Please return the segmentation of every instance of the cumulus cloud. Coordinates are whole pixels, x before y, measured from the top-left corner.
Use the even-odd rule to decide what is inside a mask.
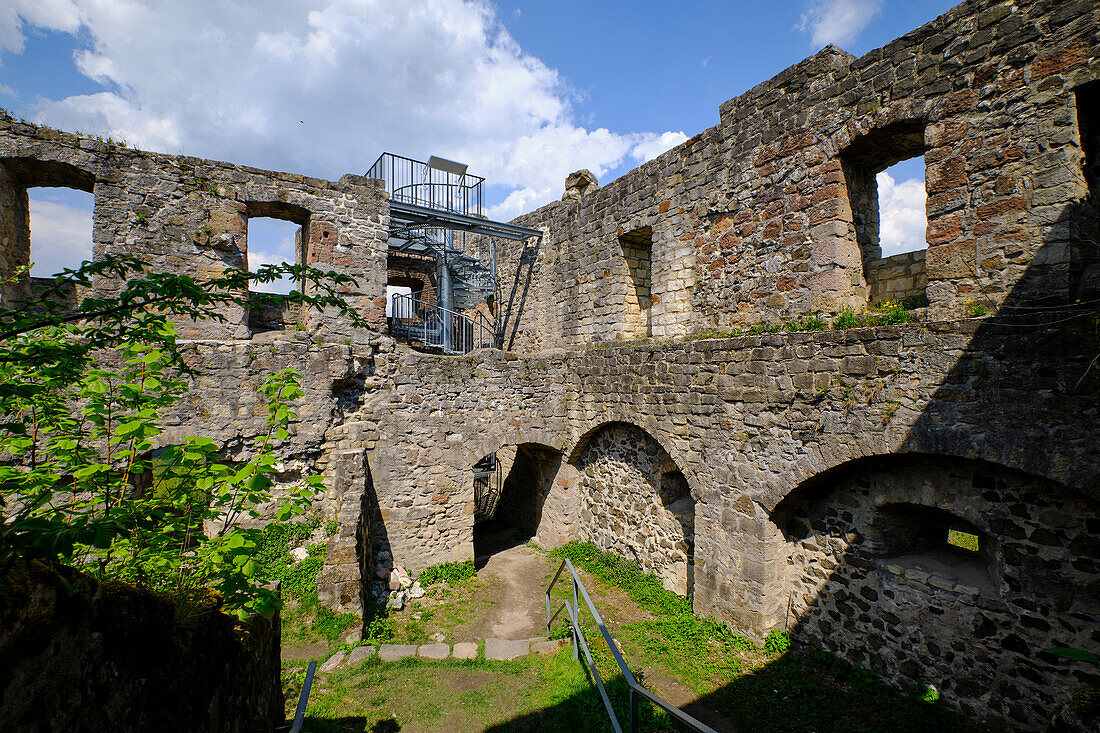
[[[878,189],[880,220],[880,243],[883,257],[921,249],[927,247],[926,230],[927,223],[925,202],[926,194],[924,181],[920,178],[912,178],[898,183],[886,170],[876,176]]]
[[[511,216],[560,196],[566,174],[584,166],[600,176],[627,161],[642,161],[679,142],[683,133],[589,129],[578,122],[573,110],[574,93],[556,71],[522,49],[499,20],[495,6],[484,0],[312,0],[272,0],[262,3],[226,3],[221,0],[90,0],[86,1],[48,0],[59,12],[49,20],[40,0],[19,0],[0,12],[0,48],[19,49],[27,26],[83,28],[92,44],[74,57],[80,72],[104,85],[102,93],[42,100],[33,111],[36,118],[52,125],[121,137],[140,147],[221,159],[337,179],[344,172],[364,173],[383,150],[423,159],[433,154],[469,163],[471,171],[498,185],[493,216]]]
[[[831,44],[842,46],[853,43],[873,17],[882,10],[883,0],[808,0],[796,29],[811,33],[811,44],[815,49]]]
[[[34,188],[30,190],[30,214],[32,277],[51,277],[65,268],[76,268],[81,262],[92,259],[92,219],[93,197],[88,193],[63,189]]]
[[[52,31],[73,32],[79,28],[81,15],[76,3],[71,0],[5,0],[0,9],[0,51],[19,53],[23,51],[27,27],[36,27]]]

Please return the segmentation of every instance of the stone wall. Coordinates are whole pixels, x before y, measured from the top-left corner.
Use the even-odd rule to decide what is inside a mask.
[[[867,279],[869,290],[869,302],[873,307],[889,301],[900,304],[908,308],[921,307],[927,303],[927,286],[926,253],[923,249],[871,261],[866,264]]]
[[[688,567],[691,563],[693,507],[688,518],[675,511],[689,496],[678,467],[654,439],[639,428],[628,424],[610,424],[586,439],[576,463],[583,476],[578,487],[580,499],[577,538],[594,542],[600,548],[637,561],[644,570],[656,574],[667,588],[682,595],[688,594]]]
[[[548,232],[519,342],[525,347],[574,346],[634,337],[629,307],[619,289],[628,268],[616,238],[641,227],[652,228],[652,334],[668,337],[797,317],[807,312],[866,307],[870,300],[864,262],[877,259],[877,223],[856,215],[876,198],[873,174],[902,159],[923,154],[927,194],[927,295],[934,318],[965,315],[968,300],[1000,305],[1029,267],[1027,289],[1037,297],[1075,298],[1083,251],[1069,230],[1087,191],[1073,90],[1100,77],[1095,6],[1088,0],[982,0],[966,2],[922,27],[858,59],[832,46],[720,106],[720,123],[613,182],[544,207],[516,221]]]
[[[272,731],[285,720],[280,670],[280,636],[278,615],[271,621],[256,616],[243,625],[198,599],[185,606],[160,595],[116,581],[99,583],[66,567],[56,571],[38,563],[16,562],[4,570],[0,600],[0,717],[7,731],[71,730],[76,731],[222,731],[233,733]]]
[[[1096,527],[1088,528],[1098,505],[1054,483],[973,460],[899,456],[871,460],[818,478],[788,496],[775,515],[788,543],[787,578],[794,637],[810,641],[908,686],[931,683],[977,718],[992,714],[1042,730],[1067,690],[1089,683],[1087,671],[1038,654],[1055,643],[1077,648],[1092,648],[1100,606],[1093,588],[1097,581]],[[948,545],[947,530],[960,528],[979,539],[978,553]]]
[[[97,258],[109,253],[140,255],[152,271],[183,272],[202,278],[218,275],[228,268],[247,266],[247,221],[250,216],[276,217],[300,224],[307,233],[302,262],[355,277],[358,288],[345,288],[341,295],[368,320],[380,326],[384,319],[388,210],[382,183],[351,174],[334,183],[299,175],[264,171],[237,165],[133,150],[0,117],[0,246],[0,277],[6,278],[34,257],[29,233],[26,188],[36,186],[64,186],[94,191],[93,255]],[[183,323],[184,337],[249,339],[251,332],[246,307],[226,308],[224,323]],[[332,339],[357,338],[357,332],[327,314],[307,314],[303,327],[315,334],[323,329]],[[27,286],[21,282],[9,287],[4,304],[14,303]],[[118,287],[118,283],[102,282],[96,286],[105,293]]]

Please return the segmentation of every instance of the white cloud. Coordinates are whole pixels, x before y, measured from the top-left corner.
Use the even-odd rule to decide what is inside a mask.
[[[640,141],[636,143],[631,151],[631,157],[640,162],[646,162],[655,158],[668,150],[681,144],[687,140],[688,136],[683,132],[665,132],[659,135],[652,133],[644,133]]]
[[[49,277],[57,274],[64,268],[76,268],[81,262],[92,259],[92,195],[77,191],[35,188],[30,190],[30,213],[32,277]]]
[[[882,10],[883,0],[808,0],[796,29],[812,33],[811,47],[818,48],[831,44],[842,46],[853,43],[873,17]]]
[[[4,0],[0,10],[0,50],[21,53],[24,47],[26,26],[32,26],[54,31],[73,32],[80,28],[81,14],[76,4],[70,0]]]
[[[886,170],[877,175],[880,219],[880,230],[879,237],[883,257],[926,248],[927,244],[926,231],[927,223],[925,202],[926,194],[924,181],[919,178],[912,178],[898,184]]]
[[[264,265],[296,264],[295,236],[299,226],[290,222],[264,217],[250,217],[248,221],[247,246],[247,264],[249,269],[253,271]],[[262,292],[287,294],[295,287],[295,283],[287,277],[268,283],[253,283],[251,289]]]
[[[226,3],[222,0],[192,0],[185,3],[162,0],[92,0],[79,4],[79,20],[93,43],[75,58],[81,72],[105,85],[106,92],[41,101],[35,118],[56,126],[122,137],[141,148],[178,152],[336,179],[345,172],[364,173],[383,150],[423,159],[434,154],[468,163],[471,171],[514,193],[492,213],[510,216],[560,196],[567,173],[585,167],[600,176],[628,159],[642,161],[681,133],[619,132],[584,127],[571,108],[575,94],[556,71],[522,50],[500,22],[495,7],[486,0],[314,0],[308,8],[298,0],[272,0],[262,3]],[[52,22],[26,9],[34,0],[18,0],[15,10],[0,11],[0,43],[13,48],[12,16],[16,38],[21,38],[19,17],[30,26]],[[60,0],[49,0],[60,7],[74,7]]]

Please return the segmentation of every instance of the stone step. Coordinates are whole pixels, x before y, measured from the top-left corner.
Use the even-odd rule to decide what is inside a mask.
[[[446,643],[408,644],[383,644],[377,647],[368,645],[356,647],[348,651],[338,650],[318,667],[321,672],[331,672],[341,667],[355,665],[376,654],[382,662],[391,662],[409,658],[440,660],[449,658],[462,659],[476,659],[479,646],[478,642],[458,642],[452,646]],[[532,653],[550,654],[563,647],[569,641],[565,639],[547,640],[541,636],[518,640],[493,638],[483,640],[485,659],[492,660],[510,661]]]

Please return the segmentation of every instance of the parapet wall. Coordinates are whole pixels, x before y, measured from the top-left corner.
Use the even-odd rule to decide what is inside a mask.
[[[1081,276],[1094,254],[1077,237],[1095,224],[1095,208],[1080,203],[1087,195],[1075,91],[1100,77],[1097,7],[1087,0],[985,0],[966,2],[924,26],[858,59],[831,46],[721,106],[719,124],[607,185],[520,217],[516,222],[548,232],[517,343],[525,347],[573,346],[641,337],[629,303],[634,290],[620,238],[645,227],[652,231],[650,334],[667,337],[796,318],[806,313],[864,308],[876,298],[868,279],[880,257],[874,173],[905,158],[923,155],[927,196],[926,295],[933,320],[963,315],[972,300],[994,311],[1027,274],[1026,288],[1037,300],[1080,298]]]
[[[17,268],[34,260],[29,224],[27,188],[59,185],[93,192],[95,199],[93,215],[93,258],[120,253],[143,257],[151,271],[185,273],[198,278],[215,277],[230,268],[245,268],[248,263],[248,219],[257,216],[284,219],[300,226],[298,263],[353,276],[358,288],[347,288],[343,295],[368,321],[381,327],[384,319],[388,225],[388,205],[381,182],[349,174],[336,182],[181,156],[153,154],[71,134],[0,118],[0,277],[7,281]],[[182,324],[184,337],[248,339],[253,333],[247,308],[226,309],[223,323]],[[357,332],[329,317],[304,312],[301,321],[284,324],[316,334],[323,330],[332,338],[353,338]],[[9,307],[29,297],[30,278],[5,286],[2,302]],[[118,283],[99,282],[94,286],[104,293],[116,288]],[[258,318],[264,331],[271,327]]]

